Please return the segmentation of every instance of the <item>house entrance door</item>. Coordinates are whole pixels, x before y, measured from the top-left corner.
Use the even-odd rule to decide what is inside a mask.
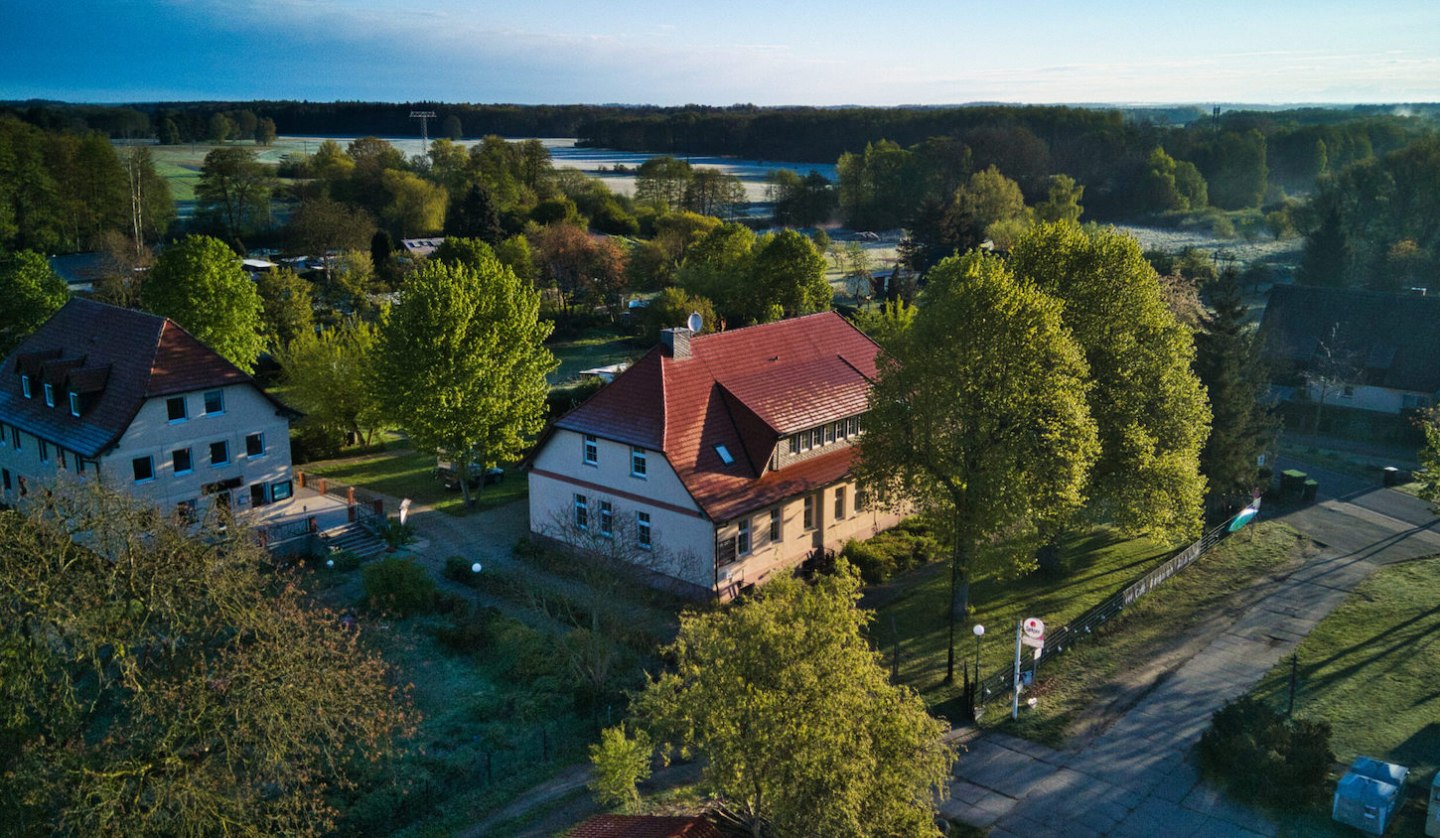
[[[252,507],[257,507],[263,505],[267,502],[265,487],[264,483],[251,484],[250,491]]]

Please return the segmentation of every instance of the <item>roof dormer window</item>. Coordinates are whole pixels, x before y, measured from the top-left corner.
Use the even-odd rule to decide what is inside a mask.
[[[72,416],[77,417],[81,417],[81,402],[80,395],[71,389],[68,393],[69,410]]]
[[[21,376],[21,384],[23,396],[28,399],[33,398],[33,394],[29,375],[22,373]]]
[[[55,405],[54,389],[52,384],[47,382],[43,384],[44,399],[47,406],[53,408]]]

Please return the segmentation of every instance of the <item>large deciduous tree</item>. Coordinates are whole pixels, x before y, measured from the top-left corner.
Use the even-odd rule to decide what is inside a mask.
[[[784,230],[756,241],[754,255],[754,287],[772,307],[778,306],[786,317],[828,310],[832,305],[833,291],[825,278],[826,260],[810,239],[793,230]]]
[[[371,444],[374,432],[384,425],[380,403],[375,393],[364,384],[367,371],[374,361],[377,331],[375,326],[356,319],[348,319],[336,327],[317,333],[311,330],[300,333],[277,354],[288,389],[285,397],[305,414],[301,428],[312,428],[323,443],[323,448],[336,447],[344,433],[353,434],[357,441],[367,446]]]
[[[246,147],[220,147],[206,154],[195,191],[198,213],[232,242],[270,221],[270,178],[268,169],[257,161],[254,149]]]
[[[0,300],[5,301],[0,307],[0,357],[7,355],[31,332],[62,307],[69,296],[68,286],[42,255],[27,250],[0,258]]]
[[[955,622],[967,613],[971,562],[982,542],[1015,526],[1065,515],[1082,503],[1086,475],[1100,448],[1086,399],[1088,369],[1082,350],[1061,322],[1061,303],[1014,276],[1000,258],[976,252],[948,258],[932,269],[912,325],[883,343],[856,471],[860,481],[882,505],[912,504],[945,523],[951,543],[950,658],[946,677],[953,679]]]
[[[166,516],[128,494],[63,482],[55,492],[34,496],[25,511],[0,511],[0,692],[6,711],[0,718],[0,806],[7,831],[16,834],[324,834],[335,828],[334,794],[351,788],[358,768],[393,753],[397,736],[414,729],[408,699],[394,686],[388,666],[355,632],[343,631],[335,614],[312,606],[300,586],[243,533]]]
[[[518,458],[533,435],[542,428],[548,389],[545,376],[557,363],[543,343],[553,325],[539,319],[539,293],[490,256],[476,266],[430,261],[409,276],[398,303],[383,316],[369,381],[386,417],[407,431],[419,449],[445,452],[453,458],[469,503],[468,474],[471,466],[486,468]]]
[[[246,372],[252,371],[256,360],[265,347],[263,303],[254,283],[246,275],[236,254],[220,240],[206,236],[190,236],[166,248],[142,281],[140,299],[142,307],[151,312],[172,319],[202,342]]]
[[[314,326],[313,295],[310,283],[299,277],[293,269],[279,268],[270,270],[260,275],[256,282],[256,288],[262,303],[264,332],[270,349],[278,349],[288,344],[300,336],[313,332]]]
[[[1205,481],[1199,470],[1199,454],[1209,432],[1211,417],[1203,386],[1192,370],[1194,347],[1190,331],[1178,322],[1166,305],[1156,273],[1134,239],[1109,228],[1086,230],[1073,223],[1057,223],[1037,227],[1017,242],[1010,260],[1016,276],[1064,302],[1063,322],[1084,351],[1093,385],[1088,392],[1089,409],[1099,429],[1101,455],[1092,472],[1089,511],[1129,532],[1172,541],[1196,536],[1201,526]]]
[[[907,687],[892,684],[863,632],[872,615],[857,607],[861,584],[853,568],[842,562],[838,573],[808,585],[794,578],[774,580],[751,600],[728,610],[682,616],[679,636],[665,651],[675,664],[634,698],[632,726],[643,732],[634,740],[611,732],[596,750],[596,763],[613,766],[612,754],[627,754],[631,768],[615,773],[610,791],[624,797],[624,785],[642,771],[633,754],[655,740],[664,752],[693,751],[705,757],[702,782],[752,835],[936,835],[934,801],[943,794],[954,750],[941,740],[946,725],[928,715],[919,696]]]

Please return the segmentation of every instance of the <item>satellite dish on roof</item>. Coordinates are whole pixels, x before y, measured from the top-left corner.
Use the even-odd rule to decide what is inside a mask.
[[[697,312],[692,312],[687,319],[687,327],[694,333],[698,334],[702,331],[703,323],[703,317]]]

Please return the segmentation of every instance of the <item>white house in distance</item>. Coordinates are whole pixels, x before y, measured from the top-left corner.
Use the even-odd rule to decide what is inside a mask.
[[[167,318],[74,297],[2,362],[0,381],[0,499],[11,504],[66,473],[96,477],[107,486],[127,489],[165,508],[194,510],[204,503],[243,509],[292,496],[289,420],[298,414],[263,391],[250,377]]]
[[[879,347],[837,314],[823,313],[715,334],[697,335],[689,328],[665,329],[661,344],[584,403],[555,422],[529,460],[531,531],[557,538],[557,528],[582,528],[599,537],[622,532],[663,559],[651,567],[682,581],[696,593],[727,598],[781,570],[798,564],[817,547],[835,549],[851,538],[864,539],[899,521],[897,513],[864,510],[851,474],[853,447],[861,430]]]

